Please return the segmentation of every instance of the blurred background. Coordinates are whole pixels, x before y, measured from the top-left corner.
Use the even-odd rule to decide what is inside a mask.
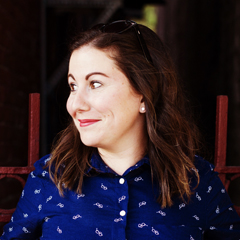
[[[28,108],[28,94],[34,92],[41,92],[41,132],[40,157],[50,152],[52,142],[57,133],[66,127],[69,118],[65,106],[69,91],[67,84],[68,58],[68,43],[76,32],[89,28],[95,24],[122,19],[130,19],[146,25],[155,31],[167,46],[171,54],[177,69],[179,78],[185,88],[197,122],[204,137],[208,160],[213,162],[214,151],[215,129],[216,95],[228,95],[229,99],[227,165],[240,165],[240,0],[203,0],[199,1],[195,0],[87,0],[26,0],[22,1],[12,0],[0,0],[0,166],[27,166]],[[13,179],[0,179],[0,208],[11,208],[15,206],[22,191],[21,185]],[[229,193],[234,203],[240,206],[240,182],[237,178],[230,184]]]

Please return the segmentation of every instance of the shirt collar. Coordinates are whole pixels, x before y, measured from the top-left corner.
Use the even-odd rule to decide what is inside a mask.
[[[91,167],[88,169],[86,173],[88,174],[92,169],[94,169],[98,172],[103,173],[110,173],[115,175],[119,175],[104,163],[104,162],[98,153],[93,153],[92,158],[91,156],[90,163]],[[127,169],[122,176],[123,176],[136,169],[140,167],[144,164],[146,164],[150,165],[149,159],[148,155],[145,155],[142,159],[138,161],[135,165]]]

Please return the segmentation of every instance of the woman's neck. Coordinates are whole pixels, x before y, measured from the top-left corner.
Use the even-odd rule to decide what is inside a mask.
[[[142,139],[144,140],[137,144],[132,143],[132,145],[122,150],[113,151],[109,151],[105,149],[99,148],[98,147],[98,151],[101,157],[105,163],[107,165],[114,171],[119,175],[123,175],[126,170],[137,163],[146,153],[146,148],[147,144],[145,139]]]

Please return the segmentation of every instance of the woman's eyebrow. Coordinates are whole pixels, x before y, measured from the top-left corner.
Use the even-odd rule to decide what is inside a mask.
[[[87,81],[89,77],[93,75],[101,75],[109,78],[109,76],[101,72],[94,72],[87,74],[85,78]]]
[[[74,76],[72,74],[68,74],[68,79],[70,77],[74,80],[75,80]]]

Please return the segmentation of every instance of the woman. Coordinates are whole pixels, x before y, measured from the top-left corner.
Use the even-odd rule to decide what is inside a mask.
[[[196,127],[189,119],[171,61],[163,45],[157,35],[149,29],[132,21],[119,21],[104,25],[98,25],[80,35],[72,42],[68,78],[70,93],[67,103],[67,109],[72,118],[70,125],[62,133],[51,154],[41,159],[35,164],[36,170],[30,175],[17,208],[10,223],[5,226],[5,232],[1,239],[12,239],[16,238],[27,239],[124,239],[196,239],[240,239],[240,221],[225,190],[211,164],[196,155],[198,147],[198,136]]]

